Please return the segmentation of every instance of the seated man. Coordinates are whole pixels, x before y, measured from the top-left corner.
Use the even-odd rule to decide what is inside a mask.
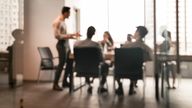
[[[99,44],[98,43],[91,40],[93,35],[95,34],[95,28],[92,26],[90,26],[87,31],[87,39],[81,41],[77,41],[74,45],[74,48],[80,48],[91,47],[96,48],[94,47],[101,49]],[[101,61],[102,59],[103,65],[101,67],[102,78],[101,80],[100,87],[99,86],[98,90],[100,89],[101,93],[109,91],[105,88],[104,89],[104,85],[106,81],[106,77],[108,73],[108,68],[109,68],[108,64],[104,63],[104,61],[103,56],[101,56]],[[86,82],[89,86],[88,91],[87,89],[88,93],[92,93],[92,87],[90,83],[91,83],[91,82],[89,77],[86,77]],[[101,51],[101,55],[102,55],[104,55],[102,53]]]
[[[153,56],[152,50],[144,43],[143,39],[146,35],[148,33],[148,29],[147,31],[146,27],[142,26],[138,26],[133,37],[136,41],[134,42],[127,43],[122,46],[122,48],[133,48],[138,47],[142,49],[143,49],[144,57],[144,62],[152,60]],[[118,83],[119,86],[117,90],[116,89],[116,94],[121,95],[123,95],[123,91],[122,84],[120,80],[121,79],[116,79]],[[137,92],[134,91],[134,85],[136,85],[136,81],[133,81],[131,80],[129,92],[129,95],[131,95]]]

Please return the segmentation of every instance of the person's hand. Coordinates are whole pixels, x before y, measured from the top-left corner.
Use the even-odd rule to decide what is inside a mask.
[[[78,32],[76,33],[75,33],[73,38],[76,39],[77,39],[81,36],[79,32]]]
[[[76,38],[77,37],[80,37],[81,36],[79,32],[75,33]]]
[[[80,37],[81,35],[77,32],[78,33],[72,34],[70,36],[71,39],[76,39]]]
[[[108,38],[106,37],[104,37],[103,41],[106,42],[108,41]]]
[[[102,40],[101,43],[104,44],[105,42],[105,40]]]

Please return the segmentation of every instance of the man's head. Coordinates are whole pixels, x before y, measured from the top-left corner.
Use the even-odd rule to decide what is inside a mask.
[[[12,36],[17,40],[22,40],[24,35],[24,31],[21,29],[16,29],[12,31]]]
[[[68,18],[70,15],[70,7],[68,7],[64,6],[61,11],[61,13],[64,18]]]
[[[134,35],[134,37],[137,41],[137,39],[142,39],[147,35],[148,31],[146,27],[144,26],[138,26]]]
[[[91,27],[88,27],[87,32],[87,38],[89,39],[93,38],[92,37],[95,33],[96,30],[93,26],[89,26]]]
[[[162,33],[162,37],[166,38],[164,39],[171,38],[171,32],[167,30],[164,30]]]

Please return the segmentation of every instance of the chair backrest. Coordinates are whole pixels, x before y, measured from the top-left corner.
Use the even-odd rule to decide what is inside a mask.
[[[41,59],[41,64],[42,68],[53,68],[54,66],[53,60],[53,56],[51,51],[49,47],[38,47],[38,49]]]
[[[98,48],[91,47],[87,47],[85,48],[74,48],[74,52],[75,68],[76,73],[77,71],[77,76],[82,77],[98,77],[99,73],[99,67],[98,67],[100,63],[101,59],[101,50]]]
[[[134,79],[132,80],[137,79],[142,79],[143,77],[143,69],[142,71],[143,63],[143,50],[140,48],[118,48],[116,49],[115,50],[115,59],[114,64],[115,66],[114,71],[115,77],[120,78],[125,78]]]

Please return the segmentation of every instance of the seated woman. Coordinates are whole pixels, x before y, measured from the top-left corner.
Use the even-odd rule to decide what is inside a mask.
[[[107,52],[112,50],[113,48],[114,43],[112,38],[109,32],[107,31],[105,31],[103,35],[103,39],[100,43],[102,48],[104,52],[107,51]]]
[[[103,53],[109,52],[113,50],[114,48],[114,42],[111,35],[108,31],[105,31],[103,35],[103,40],[99,42],[100,45]],[[110,60],[105,60],[105,62],[110,66],[108,67],[112,67],[113,66],[113,62]]]

